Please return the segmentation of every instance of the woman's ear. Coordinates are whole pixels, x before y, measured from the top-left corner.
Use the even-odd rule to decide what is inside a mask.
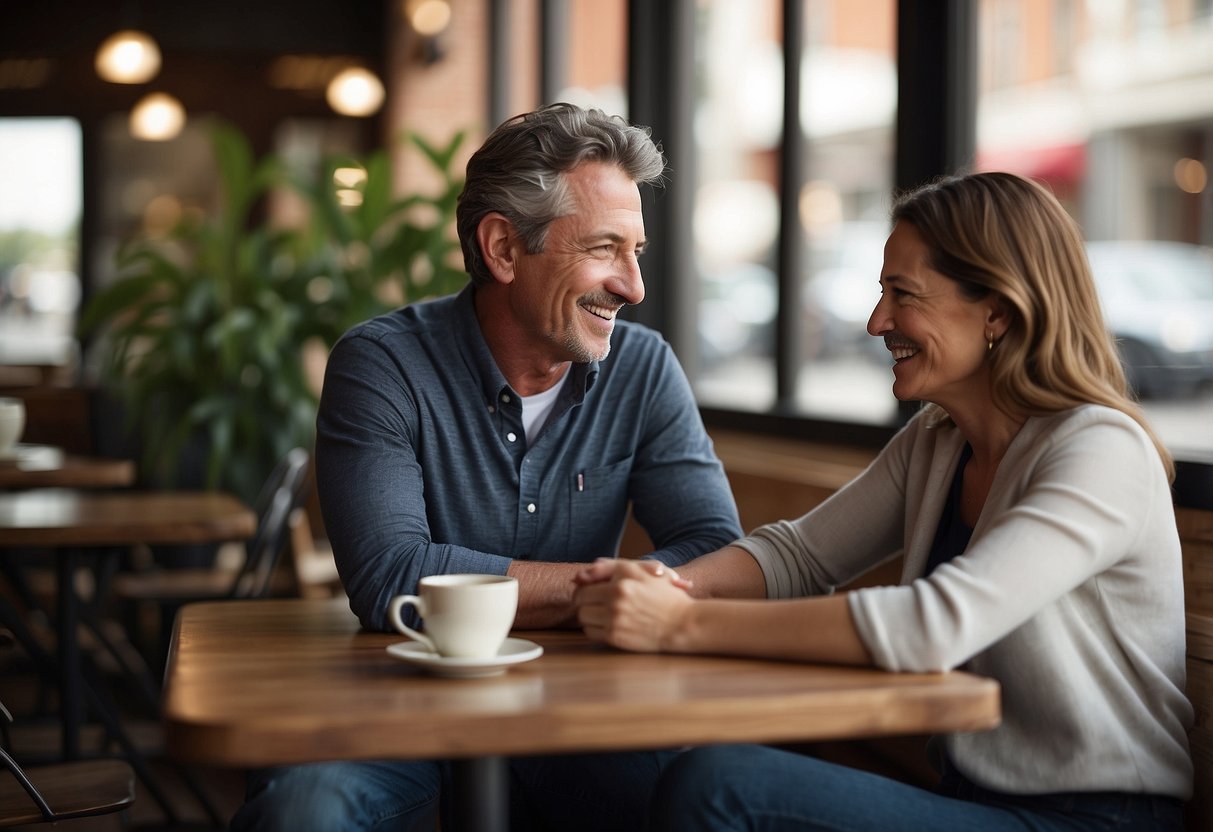
[[[1012,318],[1010,304],[1001,296],[995,296],[989,305],[985,324],[986,330],[991,333],[995,341],[1001,339],[1010,327]]]
[[[503,214],[496,212],[490,212],[481,219],[476,232],[479,245],[485,264],[496,281],[503,284],[510,284],[514,278],[515,255],[514,250],[515,236],[512,224]]]

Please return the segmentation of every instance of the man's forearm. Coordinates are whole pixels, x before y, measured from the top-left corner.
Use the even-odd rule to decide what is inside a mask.
[[[576,611],[572,602],[575,585],[573,579],[576,573],[585,568],[585,564],[575,563],[557,563],[514,560],[508,568],[507,574],[517,578],[519,583],[519,604],[514,626],[521,629],[534,629],[577,626]]]

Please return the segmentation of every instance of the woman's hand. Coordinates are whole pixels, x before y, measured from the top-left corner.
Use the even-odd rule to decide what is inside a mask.
[[[674,570],[655,561],[639,561],[600,559],[576,576],[577,589],[574,596],[578,620],[590,639],[624,649],[645,652],[668,650],[675,635],[681,629],[694,602],[686,592],[690,583],[680,578]]]

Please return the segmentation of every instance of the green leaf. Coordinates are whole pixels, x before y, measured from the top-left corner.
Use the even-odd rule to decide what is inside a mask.
[[[222,200],[210,215],[181,222],[165,240],[138,236],[121,245],[114,262],[118,279],[93,297],[80,318],[79,331],[95,335],[106,384],[126,400],[131,425],[143,439],[143,467],[166,483],[175,479],[174,467],[186,447],[207,446],[205,473],[211,486],[228,488],[251,501],[264,477],[289,446],[311,443],[317,404],[299,358],[304,344],[317,336],[328,349],[350,326],[389,308],[381,296],[396,283],[407,301],[457,289],[468,278],[446,261],[458,258],[453,229],[459,183],[451,168],[463,137],[460,133],[444,145],[410,137],[446,183],[437,193],[394,194],[391,155],[383,148],[361,158],[335,157],[322,161],[312,179],[270,154],[255,159],[251,144],[238,130],[220,122],[211,127],[211,144]],[[296,228],[275,228],[252,211],[258,200],[275,189],[288,187],[307,204],[307,222]],[[332,173],[339,166],[361,166],[366,173],[359,206],[341,207]],[[412,285],[414,268],[433,275],[424,286]]]

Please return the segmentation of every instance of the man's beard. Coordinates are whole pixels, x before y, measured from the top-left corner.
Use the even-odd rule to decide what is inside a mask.
[[[570,324],[566,329],[560,341],[562,345],[572,357],[572,362],[586,364],[596,361],[603,361],[610,352],[610,340],[608,339],[604,348],[598,353],[591,349],[579,336],[574,325]]]

